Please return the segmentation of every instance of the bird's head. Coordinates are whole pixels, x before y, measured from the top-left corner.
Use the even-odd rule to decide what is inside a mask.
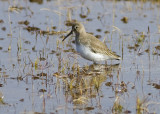
[[[78,35],[77,36],[81,34],[85,34],[86,33],[85,30],[84,25],[79,22],[70,22],[69,25],[72,26],[72,29],[70,33],[66,36],[65,37],[62,41],[63,41],[74,32],[76,34],[74,35]]]

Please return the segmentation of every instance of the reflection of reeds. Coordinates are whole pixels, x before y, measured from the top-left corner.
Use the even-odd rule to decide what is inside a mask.
[[[148,99],[148,97],[143,97],[141,100],[137,95],[136,104],[136,112],[137,114],[150,113],[149,106],[150,105],[160,105],[160,103],[158,102],[153,102]],[[153,111],[153,113],[154,113],[154,112]]]
[[[13,6],[9,6],[8,11],[8,18],[10,30],[10,34],[7,35],[11,37],[10,42],[8,49],[9,50],[11,50],[12,39],[13,35],[12,30],[12,26],[11,25],[12,23],[10,15],[10,12],[14,12],[18,14],[19,14],[19,13],[23,8],[24,7]]]
[[[11,38],[10,43],[8,49],[9,50],[11,50],[12,36],[12,28],[11,24],[10,11],[9,13],[10,7],[8,10],[8,17],[10,29],[10,34]]]
[[[123,109],[123,107],[120,102],[120,98],[121,97],[117,96],[116,97],[114,104],[112,108],[112,113],[118,113],[116,114],[122,113]]]
[[[19,31],[19,35],[17,43],[18,51],[21,51],[22,49],[22,45],[21,36],[22,38],[21,33],[21,28]]]
[[[94,65],[94,64],[89,66],[85,66],[80,68],[76,61],[75,62],[72,66],[69,66],[73,68],[62,69],[67,71],[63,71],[63,73],[66,72],[69,74],[67,76],[63,74],[62,73],[62,72],[53,74],[58,78],[61,78],[65,85],[64,88],[65,94],[69,94],[71,97],[71,99],[69,99],[74,101],[72,102],[76,105],[77,104],[87,104],[90,98],[96,97],[103,82],[107,79],[107,75],[109,75],[113,72],[118,68],[118,65]],[[64,62],[63,65],[65,65]],[[69,71],[67,70],[70,69]]]
[[[147,105],[148,103],[148,99],[146,97],[143,99],[142,100],[138,97],[137,96],[136,105],[137,114],[148,113],[149,111],[147,107],[149,106]]]
[[[0,91],[0,105],[6,105],[8,103],[5,103],[3,99],[4,97],[3,93]]]

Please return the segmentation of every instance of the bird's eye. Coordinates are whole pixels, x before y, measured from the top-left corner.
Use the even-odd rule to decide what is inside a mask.
[[[75,26],[76,31],[78,28],[78,26]]]

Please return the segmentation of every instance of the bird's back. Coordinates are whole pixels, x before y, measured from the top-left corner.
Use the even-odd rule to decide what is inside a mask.
[[[87,33],[86,33],[83,39],[80,39],[83,44],[86,44],[91,50],[92,51],[95,53],[98,53],[106,55],[110,57],[110,59],[119,59],[117,60],[121,59],[120,56],[119,56],[115,53],[108,49],[108,48],[105,43],[104,43],[91,34]]]

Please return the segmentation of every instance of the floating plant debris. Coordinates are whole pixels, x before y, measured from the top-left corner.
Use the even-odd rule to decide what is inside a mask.
[[[39,74],[36,75],[41,77],[42,76],[47,76],[47,73],[41,73]]]
[[[0,84],[0,87],[3,87],[3,84]]]
[[[90,110],[94,110],[94,107],[86,107],[85,109],[89,111]]]
[[[35,80],[40,79],[40,77],[38,76],[32,76],[32,79]]]
[[[19,21],[18,24],[20,24],[29,25],[29,21],[25,20],[26,21]]]
[[[43,0],[29,0],[29,2],[34,3],[43,4]]]
[[[39,92],[47,92],[47,90],[45,89],[40,89]]]
[[[0,23],[4,23],[4,21],[0,19]]]
[[[133,46],[128,45],[128,47],[126,48],[131,49],[135,49],[135,47]]]
[[[160,50],[160,46],[159,45],[155,47],[157,50]]]
[[[29,31],[29,32],[34,31],[39,31],[41,29],[37,27],[26,26],[28,27],[24,28],[25,29]]]
[[[86,18],[88,16],[81,14],[80,15],[81,18]]]
[[[107,31],[104,31],[105,34],[109,34],[111,32]]]
[[[154,83],[151,85],[155,87],[153,88],[160,89],[160,84]]]
[[[97,32],[101,32],[103,30],[99,29],[96,29]]]
[[[101,39],[101,35],[95,35],[95,37],[99,39],[100,37]]]
[[[23,98],[18,101],[24,102],[24,98]]]
[[[30,41],[26,41],[23,43],[27,44],[31,44],[31,42]]]
[[[50,28],[54,29],[52,30],[54,30],[58,27],[54,26]]]
[[[17,13],[22,10],[26,8],[21,6],[20,7],[18,6],[10,6],[9,9],[10,12],[16,11]]]
[[[87,21],[92,21],[94,19],[89,18],[87,19],[85,20]]]
[[[36,32],[43,35],[58,35],[66,33],[66,31],[47,31],[43,30],[39,29],[41,28],[28,26],[23,29],[25,29],[29,32],[35,31]]]
[[[4,31],[6,31],[6,27],[4,27],[0,28]]]
[[[111,86],[112,84],[112,82],[108,82],[104,84],[107,86]]]
[[[127,22],[128,24],[128,18],[127,17],[123,17],[121,20],[122,22],[126,24]]]

